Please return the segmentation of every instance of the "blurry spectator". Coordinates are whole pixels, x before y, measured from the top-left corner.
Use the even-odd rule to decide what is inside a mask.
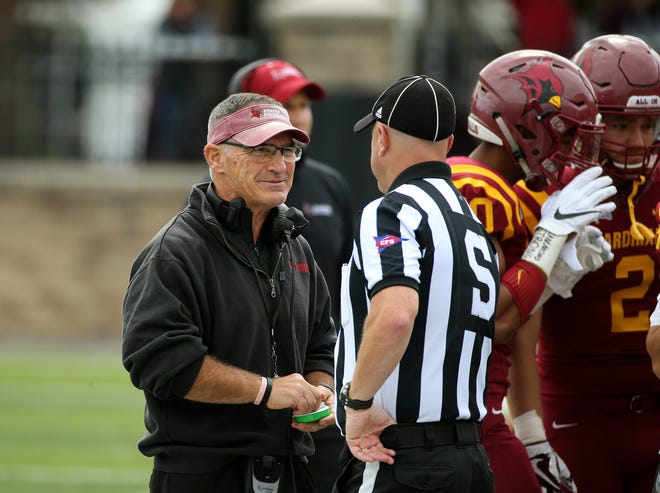
[[[570,56],[575,49],[576,27],[575,11],[571,0],[546,0],[542,2],[535,0],[513,0],[512,2],[518,14],[518,25],[521,48],[526,49],[537,49],[550,51],[565,56]]]
[[[617,0],[573,0],[578,20],[578,45],[599,35],[613,33],[634,35],[643,39],[656,51],[660,50],[660,0],[631,0],[624,2]]]
[[[630,0],[626,2],[616,3],[610,14],[605,20],[603,31],[616,33],[631,34],[640,37],[646,41],[650,46],[656,50],[660,50],[660,0]]]
[[[173,0],[167,16],[161,25],[161,32],[171,34],[192,34],[208,32],[213,32],[214,28],[208,17],[201,9],[197,0]]]
[[[217,68],[214,64],[195,60],[185,53],[182,57],[164,60],[157,75],[151,112],[147,145],[147,158],[161,160],[197,160],[204,145],[205,125],[205,118],[212,104],[206,102],[217,98],[217,91],[207,95],[203,88],[215,88],[222,82],[218,80]],[[210,17],[200,6],[198,0],[173,0],[166,17],[159,26],[159,36],[190,36],[211,35],[215,33],[215,26]]]

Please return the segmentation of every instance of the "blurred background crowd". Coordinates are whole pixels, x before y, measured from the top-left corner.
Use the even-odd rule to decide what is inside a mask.
[[[340,164],[347,175],[361,160],[350,150],[336,145],[338,134],[350,130],[350,113],[358,101],[370,102],[374,92],[394,78],[408,73],[425,73],[445,83],[454,94],[464,119],[473,83],[480,68],[500,54],[519,48],[542,48],[570,57],[585,40],[604,32],[636,34],[657,49],[660,44],[660,0],[384,0],[304,0],[3,0],[0,31],[0,112],[0,156],[64,158],[104,164],[128,166],[147,161],[200,162],[208,111],[226,95],[226,83],[236,68],[258,57],[277,56],[294,62],[328,89],[328,99],[321,106],[314,146],[317,155]],[[456,143],[471,147],[462,138]]]
[[[315,157],[336,167],[350,183],[357,209],[377,194],[368,168],[368,135],[353,135],[351,125],[363,115],[380,89],[402,74],[425,73],[443,82],[455,96],[458,113],[455,153],[465,153],[474,146],[464,128],[471,92],[479,70],[498,55],[519,48],[542,48],[570,57],[585,40],[602,33],[637,34],[658,51],[660,47],[660,0],[332,0],[11,0],[4,0],[0,4],[0,178],[2,188],[0,253],[7,262],[0,277],[0,330],[20,332],[31,326],[44,331],[55,325],[80,326],[79,333],[111,331],[118,336],[120,304],[131,261],[141,245],[175,206],[180,207],[193,181],[207,169],[202,156],[208,113],[226,94],[227,82],[237,68],[255,59],[274,56],[293,62],[326,87],[327,99],[316,103],[314,137],[310,147]],[[172,202],[156,219],[129,195],[108,197],[110,188],[124,186],[149,187],[161,201],[167,189]],[[24,188],[30,205],[23,206],[16,187],[42,183],[37,192]],[[77,185],[92,197],[72,202],[67,190]],[[61,286],[75,283],[77,278],[83,283],[78,292],[66,297]],[[35,310],[50,304],[54,310],[37,320]],[[58,242],[57,237],[78,238],[75,248]],[[89,294],[102,283],[112,286],[94,297]],[[156,186],[167,175],[174,175],[168,185]],[[98,207],[100,216],[79,216]],[[103,210],[101,195],[114,206]],[[107,260],[122,250],[120,262]],[[87,318],[80,315],[84,306],[92,312]],[[59,194],[54,200],[52,186],[58,183]],[[33,276],[42,284],[24,284]],[[109,281],[109,274],[118,275],[121,281]],[[112,316],[100,317],[104,306]],[[110,227],[115,219],[122,227]],[[39,218],[47,224],[37,228]]]

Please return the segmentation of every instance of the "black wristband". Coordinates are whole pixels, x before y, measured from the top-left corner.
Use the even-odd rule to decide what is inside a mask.
[[[264,392],[263,398],[259,404],[261,406],[266,406],[269,398],[272,391],[273,382],[271,377],[265,377],[266,379],[266,388]]]
[[[334,394],[334,388],[327,384],[321,383],[317,385],[320,386],[322,386],[326,388],[333,394]]]

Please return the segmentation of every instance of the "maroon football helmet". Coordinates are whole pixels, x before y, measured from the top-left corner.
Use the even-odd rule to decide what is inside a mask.
[[[545,189],[551,182],[561,187],[561,177],[565,167],[583,169],[597,164],[600,141],[605,126],[600,123],[594,92],[584,73],[570,60],[548,51],[532,50],[519,50],[504,55],[494,60],[481,70],[477,84],[472,95],[471,112],[468,118],[468,130],[470,134],[482,140],[503,146],[524,171],[527,186],[535,190]]]
[[[591,82],[597,98],[600,113],[604,115],[647,115],[655,117],[655,125],[654,144],[641,147],[615,143],[609,139],[603,138],[601,150],[601,164],[610,175],[627,180],[633,180],[641,175],[649,176],[657,163],[660,152],[660,143],[657,138],[660,127],[660,56],[641,39],[628,35],[609,34],[597,37],[585,43],[572,60],[581,67]]]

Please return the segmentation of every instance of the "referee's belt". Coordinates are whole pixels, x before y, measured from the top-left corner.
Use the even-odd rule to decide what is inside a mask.
[[[412,423],[406,423],[391,425],[385,428],[380,435],[380,439],[385,447],[395,449],[421,447],[428,447],[448,445],[465,446],[475,445],[481,442],[481,424],[473,421],[442,421],[440,422]]]

